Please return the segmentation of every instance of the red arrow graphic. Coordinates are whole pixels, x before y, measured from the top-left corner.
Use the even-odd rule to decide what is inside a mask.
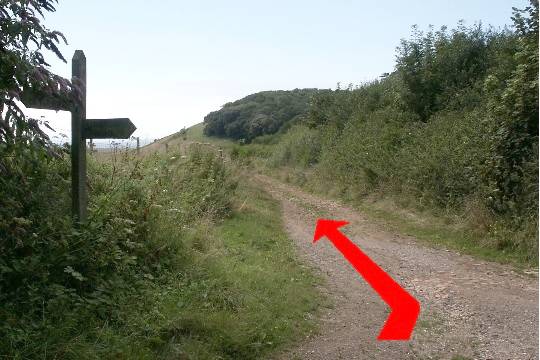
[[[380,340],[409,340],[417,320],[420,310],[420,303],[405,290],[363,252],[349,239],[337,229],[349,223],[346,221],[342,221],[318,219],[314,235],[314,243],[325,235],[353,266],[358,272],[390,307],[391,312],[377,339]]]

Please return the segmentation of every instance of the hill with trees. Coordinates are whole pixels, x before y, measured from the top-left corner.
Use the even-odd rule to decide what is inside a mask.
[[[354,201],[376,194],[391,195],[414,207],[459,216],[471,232],[484,234],[479,246],[492,248],[503,253],[518,253],[529,261],[538,261],[538,1],[531,1],[530,6],[523,10],[513,9],[513,28],[497,29],[476,25],[468,27],[460,23],[455,29],[443,28],[424,32],[413,26],[411,38],[403,40],[397,50],[395,69],[377,80],[358,86],[315,93],[306,116],[286,133],[254,140],[253,150],[270,143],[263,151],[235,150],[235,154],[257,154],[266,159],[268,165],[299,169],[301,183],[332,191]]]
[[[307,112],[311,98],[318,91],[314,89],[296,89],[291,91],[265,91],[253,94],[239,100],[226,104],[219,110],[209,113],[204,119],[205,126],[204,131],[205,135],[231,138],[237,140],[242,139],[249,142],[254,138],[263,135],[274,134],[285,126],[299,121]]]

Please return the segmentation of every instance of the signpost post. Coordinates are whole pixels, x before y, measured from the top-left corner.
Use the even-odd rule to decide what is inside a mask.
[[[86,58],[82,50],[76,50],[72,60],[72,83],[77,94],[72,94],[70,101],[53,96],[40,96],[32,90],[25,90],[20,98],[26,107],[42,109],[71,111],[72,136],[71,140],[72,206],[72,214],[75,221],[82,222],[86,220],[87,206],[86,165],[86,139],[129,138],[136,128],[129,118],[97,119],[86,119]]]

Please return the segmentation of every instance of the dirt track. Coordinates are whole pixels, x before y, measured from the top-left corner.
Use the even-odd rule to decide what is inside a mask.
[[[321,325],[319,333],[304,340],[288,352],[280,355],[281,359],[527,359],[538,359],[538,279],[517,273],[507,266],[486,262],[445,250],[429,248],[416,243],[414,239],[387,232],[370,223],[359,213],[336,202],[319,198],[259,174],[255,180],[282,203],[284,221],[288,234],[296,244],[299,256],[324,278],[326,284],[320,289],[329,296],[334,305],[332,309],[324,309],[321,315]],[[421,302],[421,313],[411,342],[377,342],[376,338],[388,314],[388,308],[364,280],[360,278],[329,241],[320,241],[314,246],[311,241],[317,217],[322,216],[346,220],[351,224],[341,229],[363,250],[395,279]]]

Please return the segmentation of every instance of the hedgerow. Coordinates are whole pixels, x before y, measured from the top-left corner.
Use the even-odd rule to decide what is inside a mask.
[[[203,219],[218,220],[227,215],[230,209],[230,202],[235,186],[223,164],[214,155],[194,150],[187,160],[165,158],[157,156],[144,160],[136,160],[126,153],[114,162],[91,161],[89,169],[90,202],[88,221],[79,225],[74,225],[70,216],[69,179],[69,160],[67,156],[52,158],[35,156],[32,162],[16,153],[3,162],[3,171],[11,176],[2,177],[0,195],[0,305],[0,347],[2,355],[16,357],[36,357],[46,353],[48,357],[67,356],[66,350],[78,335],[85,334],[85,327],[107,322],[121,329],[123,312],[119,310],[121,305],[163,282],[171,275],[181,271],[190,258],[181,239],[184,229],[193,226]]]

